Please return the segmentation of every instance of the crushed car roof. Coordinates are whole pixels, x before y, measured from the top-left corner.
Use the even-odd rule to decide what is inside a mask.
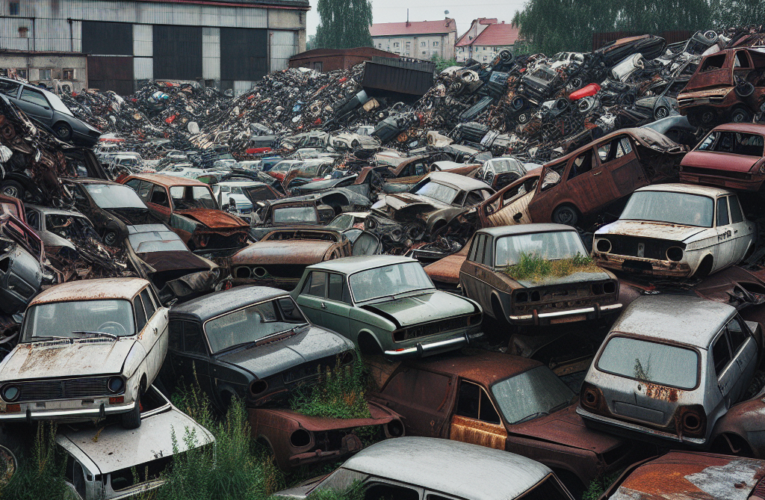
[[[514,355],[484,351],[479,351],[466,355],[456,355],[447,357],[429,358],[411,362],[411,366],[433,371],[452,374],[489,386],[493,384],[542,365],[539,361]]]
[[[277,297],[288,296],[288,292],[274,288],[257,286],[242,286],[206,295],[172,307],[170,311],[171,315],[193,316],[202,322],[224,313],[258,302],[272,299]]]
[[[63,283],[52,287],[38,295],[30,304],[30,306],[46,303],[88,300],[119,299],[130,300],[150,282],[140,278],[106,278],[104,279],[93,279]]]
[[[761,135],[765,135],[765,124],[745,123],[728,123],[717,126],[712,131],[725,131],[740,132],[756,134]]]

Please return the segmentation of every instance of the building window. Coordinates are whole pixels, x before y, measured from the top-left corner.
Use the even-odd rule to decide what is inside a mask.
[[[51,80],[51,69],[40,69],[40,74],[39,79],[42,80]]]
[[[64,69],[62,73],[62,79],[64,80],[71,81],[75,79],[74,74],[74,69]]]
[[[422,51],[422,55],[425,56],[427,55],[427,52],[426,51]]]
[[[411,49],[411,42],[406,42],[406,49],[409,50]]]
[[[16,73],[17,77],[24,79],[27,79],[27,69],[25,68],[17,68]]]
[[[382,48],[382,44],[380,42],[378,45],[379,50],[380,49]]]
[[[27,38],[28,36],[28,34],[29,28],[25,27],[19,27],[18,29],[19,37],[22,38]]]
[[[393,46],[394,48],[398,48],[400,46],[399,43],[400,42],[394,42]]]
[[[19,14],[19,2],[10,2],[9,5],[9,14],[12,16],[18,16]]]
[[[434,41],[433,43],[433,47],[438,47],[439,43],[438,41]]]
[[[425,47],[427,46],[426,42],[421,42],[421,47]]]

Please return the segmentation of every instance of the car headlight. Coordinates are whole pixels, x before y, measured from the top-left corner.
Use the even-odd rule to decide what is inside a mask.
[[[123,391],[125,386],[123,379],[120,377],[112,377],[107,381],[107,386],[110,392],[114,393],[118,393]]]
[[[609,253],[613,247],[608,239],[598,239],[596,243],[596,247],[598,251],[604,253]]]
[[[678,262],[682,260],[684,253],[683,249],[678,247],[670,247],[666,252],[667,259],[671,261]]]
[[[20,395],[20,391],[18,387],[13,385],[10,385],[3,388],[2,393],[3,398],[5,401],[12,402],[18,399]]]
[[[759,169],[759,173],[761,174],[765,174],[765,162],[764,162],[760,165]]]

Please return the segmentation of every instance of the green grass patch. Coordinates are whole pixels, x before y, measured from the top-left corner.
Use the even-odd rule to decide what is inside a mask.
[[[588,487],[583,494],[582,500],[598,500],[608,487],[619,478],[623,471],[620,470],[611,474],[599,476],[599,477],[591,481]]]
[[[507,267],[504,272],[513,279],[518,280],[527,280],[535,282],[544,280],[546,278],[558,278],[568,276],[580,272],[603,272],[589,256],[578,254],[571,258],[555,260],[548,260],[534,254],[525,253],[521,253],[518,263]]]
[[[19,468],[6,484],[0,487],[0,499],[7,500],[36,500],[44,498],[66,499],[71,497],[65,482],[65,473],[66,459],[63,451],[58,450],[55,442],[56,426],[48,423],[37,423],[34,445],[28,454],[18,454]]]

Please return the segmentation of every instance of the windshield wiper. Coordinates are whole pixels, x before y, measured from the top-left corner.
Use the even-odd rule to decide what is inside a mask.
[[[106,336],[115,340],[119,339],[118,338],[118,336],[114,334],[105,332],[95,331],[73,331],[72,334],[81,335]]]
[[[33,336],[30,340],[30,342],[44,341],[49,340],[66,340],[72,342],[74,339],[70,337],[58,336]]]
[[[545,416],[549,414],[548,412],[540,411],[542,412],[537,412],[527,416],[520,420],[515,422],[515,424],[518,424],[526,422],[532,420],[541,416]]]

